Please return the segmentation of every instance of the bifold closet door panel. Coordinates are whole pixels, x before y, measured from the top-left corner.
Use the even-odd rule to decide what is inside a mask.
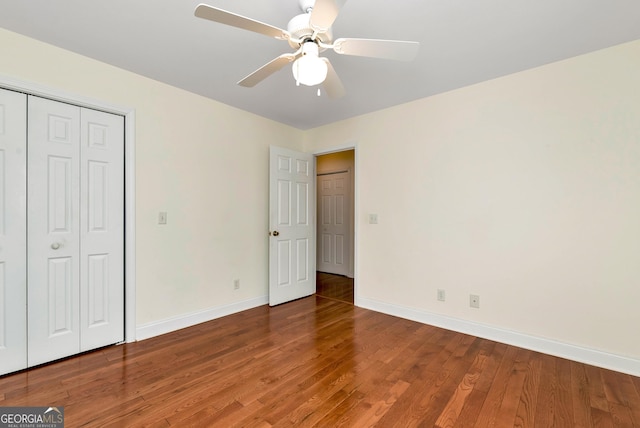
[[[28,365],[33,366],[80,352],[80,248],[80,107],[32,96],[28,96],[28,167],[28,235],[27,239],[28,261]]]
[[[26,274],[26,156],[27,106],[26,95],[12,91],[0,89],[0,375],[27,368],[27,340],[26,297],[27,293]]]
[[[123,341],[124,337],[124,126],[124,118],[116,115],[82,108],[81,113],[81,155],[80,264],[81,279],[80,284],[81,307],[80,311],[81,335],[81,352]]]

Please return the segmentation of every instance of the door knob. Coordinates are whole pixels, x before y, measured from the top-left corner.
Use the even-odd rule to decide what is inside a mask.
[[[55,242],[57,243],[52,243],[51,246],[52,249],[55,250],[59,249],[61,245],[60,244],[60,243]]]
[[[277,231],[273,231],[272,234],[272,236],[277,236],[275,237],[279,236],[279,232]]]

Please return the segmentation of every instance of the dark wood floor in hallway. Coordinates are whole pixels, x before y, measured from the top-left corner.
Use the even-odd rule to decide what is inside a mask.
[[[320,272],[316,272],[316,294],[317,294],[323,297],[334,299],[348,303],[354,304],[354,279],[344,276]]]
[[[114,346],[0,378],[0,406],[64,406],[67,427],[143,426],[218,427],[313,427],[415,427],[640,427],[640,378],[630,376],[366,310],[332,299],[314,296],[272,308],[264,306],[137,343]]]

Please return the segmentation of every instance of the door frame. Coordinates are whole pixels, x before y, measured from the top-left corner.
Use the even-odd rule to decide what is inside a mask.
[[[359,234],[359,205],[358,201],[359,191],[359,154],[357,142],[346,143],[346,144],[318,150],[312,151],[315,160],[319,156],[343,151],[354,150],[354,166],[351,172],[351,178],[353,181],[353,193],[351,196],[354,202],[353,207],[353,239],[352,243],[353,249],[354,302],[354,306],[359,306],[359,260],[359,242],[358,238]],[[314,238],[317,240],[317,236]]]
[[[124,243],[124,297],[125,301],[124,316],[124,332],[125,342],[136,342],[136,316],[135,247],[135,119],[135,109],[130,107],[122,106],[68,92],[31,82],[21,80],[0,73],[0,87],[7,89],[88,108],[102,111],[119,115],[125,117],[124,178],[125,182],[124,191],[124,220],[125,224]]]

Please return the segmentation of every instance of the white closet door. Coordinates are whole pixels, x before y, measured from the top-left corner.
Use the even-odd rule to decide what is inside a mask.
[[[26,122],[26,95],[6,90],[0,89],[0,375],[25,368],[27,364],[26,283]]]
[[[29,96],[28,103],[28,264],[28,365],[32,366],[80,352],[80,330],[79,320],[80,302],[79,217],[80,173],[80,108],[66,104]]]
[[[350,252],[349,246],[350,242],[349,225],[350,209],[349,184],[350,172],[342,172],[318,176],[317,183],[318,207],[317,246],[318,244],[317,270],[323,272],[347,276],[349,272]]]
[[[124,337],[124,201],[123,195],[124,183],[124,117],[88,109],[81,109],[81,177],[80,242],[81,352],[123,341]]]

